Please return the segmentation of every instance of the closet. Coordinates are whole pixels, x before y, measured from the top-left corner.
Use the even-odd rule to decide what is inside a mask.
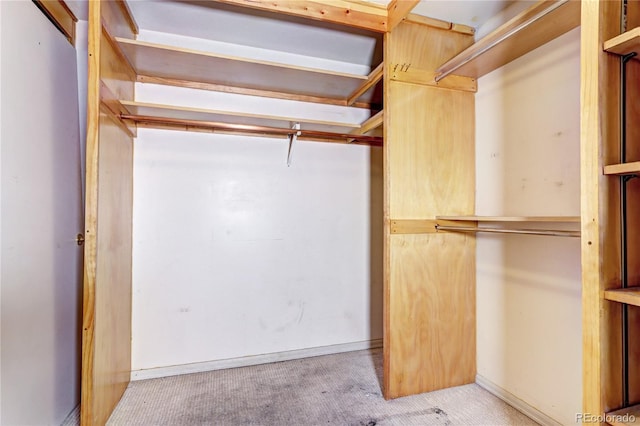
[[[629,307],[625,315],[620,305],[638,303],[634,290],[610,291],[622,287],[619,272],[620,199],[617,178],[601,173],[605,165],[608,173],[635,173],[636,152],[631,148],[636,125],[627,119],[628,151],[624,160],[617,156],[619,98],[617,68],[618,54],[604,53],[601,43],[620,34],[621,2],[541,1],[474,43],[474,29],[408,14],[416,1],[393,1],[387,6],[359,2],[334,4],[289,2],[273,4],[225,0],[226,7],[252,7],[263,13],[279,13],[382,34],[384,54],[366,73],[322,70],[311,66],[289,65],[273,60],[259,60],[137,39],[137,22],[126,1],[90,2],[89,21],[89,81],[82,399],[82,424],[103,424],[127,386],[131,370],[132,207],[133,145],[139,128],[259,135],[289,140],[288,162],[295,161],[295,147],[299,140],[382,146],[384,159],[383,302],[384,363],[383,386],[386,399],[475,382],[476,378],[476,232],[535,234],[581,238],[583,262],[584,412],[603,413],[637,402],[637,383],[628,379],[628,402],[622,394],[623,363],[629,365],[626,377],[637,378],[638,346],[627,338],[627,363],[622,356],[623,327],[629,336],[637,335],[637,311]],[[475,100],[478,78],[582,24],[582,216],[479,216],[475,214]],[[239,112],[231,109],[143,101],[135,93],[136,82],[365,109],[368,117],[357,120],[322,120],[275,114],[270,111]],[[635,239],[627,234],[628,282],[633,285]],[[627,228],[633,229],[634,196],[627,196]],[[636,2],[629,2],[629,27],[640,18]],[[634,82],[627,85],[628,99],[633,99]],[[624,315],[628,318],[626,327],[619,326]],[[628,71],[635,74],[635,60]]]
[[[441,269],[452,255],[462,263],[473,264],[473,236],[453,234],[423,234],[410,228],[411,221],[432,218],[436,213],[471,214],[473,209],[473,79],[454,76],[435,82],[435,67],[472,43],[473,29],[417,16],[400,22],[416,2],[392,2],[388,7],[355,3],[347,9],[324,5],[321,15],[344,25],[367,23],[367,30],[385,34],[384,62],[372,63],[369,73],[328,72],[305,66],[287,66],[272,60],[257,60],[137,40],[138,25],[126,2],[90,2],[89,21],[89,89],[87,155],[87,184],[82,397],[82,424],[103,424],[127,386],[131,369],[132,177],[133,145],[139,127],[216,132],[237,132],[287,138],[294,153],[298,140],[306,139],[353,144],[384,145],[386,160],[384,285],[385,395],[391,398],[475,381],[475,352],[473,268],[468,268],[452,281]],[[202,108],[178,104],[142,102],[136,97],[135,82],[152,83],[345,106],[368,107],[370,118],[355,122],[318,120],[274,115],[270,111],[246,113],[220,108]],[[448,190],[424,187],[416,178],[447,181]],[[433,257],[432,267],[424,269],[424,256]],[[309,11],[286,10],[289,14],[309,15]],[[464,308],[451,316],[452,306]],[[434,50],[424,50],[424,45],[439,46]],[[441,320],[446,320],[446,327],[438,329]],[[433,309],[422,308],[427,302]]]

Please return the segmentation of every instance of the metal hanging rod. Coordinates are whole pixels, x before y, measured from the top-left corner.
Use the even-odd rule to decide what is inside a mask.
[[[450,69],[438,73],[435,77],[435,82],[438,82],[454,72],[456,70],[478,57],[507,39],[513,35],[527,27],[531,24],[559,8],[570,0],[561,0],[555,3],[554,3],[546,9],[538,13],[507,32],[480,50],[471,55],[463,61]]]
[[[435,225],[437,230],[449,231],[470,232],[504,233],[509,234],[515,234],[538,235],[549,236],[572,237],[580,237],[580,231],[550,230],[517,229],[503,229],[479,227],[459,226]]]
[[[194,128],[211,129],[248,133],[289,136],[296,133],[300,137],[305,137],[336,140],[352,140],[367,143],[372,145],[381,146],[383,142],[383,138],[378,136],[371,136],[313,130],[300,130],[263,126],[228,123],[205,121],[181,119],[139,115],[121,114],[120,118],[126,120],[131,120],[135,122],[186,126]]]

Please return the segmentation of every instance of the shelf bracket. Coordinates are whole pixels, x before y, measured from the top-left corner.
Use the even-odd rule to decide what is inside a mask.
[[[294,142],[297,141],[297,137],[301,135],[300,126],[300,122],[296,123],[292,126],[292,130],[296,131],[292,133],[289,136],[289,144],[287,160],[287,167],[290,167],[291,163],[292,155],[292,151]]]

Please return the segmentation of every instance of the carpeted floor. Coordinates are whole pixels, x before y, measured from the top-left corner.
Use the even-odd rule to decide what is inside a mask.
[[[108,425],[278,425],[355,425],[537,425],[533,421],[478,386],[474,384],[388,401],[382,399],[380,386],[382,362],[381,350],[344,353],[263,365],[132,382],[109,420]]]

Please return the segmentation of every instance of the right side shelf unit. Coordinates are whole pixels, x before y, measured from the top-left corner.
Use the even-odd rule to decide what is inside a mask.
[[[617,243],[620,251],[619,268],[619,288],[604,289],[602,296],[605,300],[621,304],[620,308],[620,331],[615,330],[615,325],[607,332],[609,336],[620,333],[620,348],[616,349],[621,355],[621,380],[622,388],[621,392],[622,408],[608,413],[605,418],[608,423],[614,425],[631,425],[640,423],[640,404],[637,404],[637,395],[634,389],[636,385],[635,352],[638,347],[635,321],[640,303],[640,289],[635,282],[635,274],[632,257],[633,253],[629,247],[635,239],[630,233],[637,232],[627,216],[633,213],[627,198],[632,194],[628,186],[630,181],[640,174],[640,161],[628,161],[628,152],[634,152],[636,149],[627,145],[628,133],[635,133],[633,124],[628,126],[628,120],[634,119],[628,110],[630,105],[626,98],[634,99],[638,85],[627,84],[632,76],[628,74],[628,62],[637,62],[640,51],[640,27],[636,27],[605,41],[602,47],[604,51],[617,56],[620,65],[619,70],[612,70],[620,73],[619,94],[620,100],[619,123],[620,133],[619,137],[620,141],[618,162],[604,165],[602,172],[608,179],[618,179],[618,182],[610,181],[611,185],[619,184],[618,205],[619,210],[618,227],[619,232],[617,242],[615,236],[609,235],[605,236],[607,244],[613,245]],[[606,389],[616,382],[610,379],[600,386]],[[603,350],[600,355],[604,360],[609,355]],[[603,140],[603,144],[612,144],[613,140]],[[608,90],[616,90],[615,87]]]

